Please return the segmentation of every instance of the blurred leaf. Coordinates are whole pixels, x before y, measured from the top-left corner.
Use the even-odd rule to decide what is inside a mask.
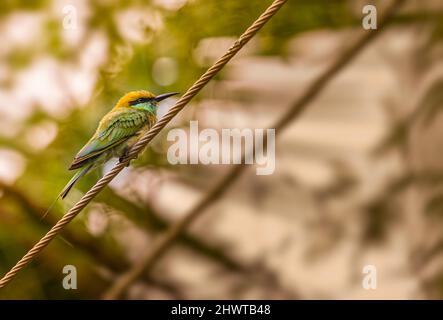
[[[427,91],[419,105],[422,110],[423,116],[423,120],[422,125],[425,126],[429,125],[443,109],[443,78],[440,78],[433,83]]]
[[[443,218],[443,194],[439,194],[432,196],[426,203],[425,208],[425,212],[426,214]]]

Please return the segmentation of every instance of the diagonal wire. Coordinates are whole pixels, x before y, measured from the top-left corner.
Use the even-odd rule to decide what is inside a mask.
[[[108,185],[111,180],[133,159],[137,157],[138,153],[142,151],[147,145],[166,125],[169,121],[179,113],[200,90],[225,66],[228,61],[236,55],[236,54],[274,15],[288,0],[275,0],[266,10],[236,41],[221,58],[202,75],[175,104],[164,117],[159,120],[132,148],[125,159],[117,164],[114,168],[99,180],[52,228],[49,232],[34,245],[0,281],[0,288],[2,288],[14,278],[18,272],[22,269],[52,241],[64,227],[72,221],[104,187]]]
[[[224,195],[230,186],[239,178],[241,174],[247,167],[245,164],[245,153],[243,153],[241,164],[234,166],[225,177],[224,177],[206,194],[202,200],[161,236],[154,243],[138,263],[126,272],[116,279],[113,285],[103,294],[103,299],[115,299],[119,298],[130,284],[132,283],[142,274],[149,271],[153,266],[172,245],[184,230],[211,205],[223,195]],[[378,29],[370,31],[366,31],[357,39],[355,43],[346,50],[319,76],[295,102],[289,109],[272,127],[275,128],[277,133],[281,133],[287,126],[303,112],[311,101],[315,98],[334,76],[353,60],[375,37],[381,33],[400,7],[407,0],[393,0],[385,12],[378,25]],[[264,146],[266,146],[266,141],[263,142]],[[248,151],[253,152],[253,149]]]

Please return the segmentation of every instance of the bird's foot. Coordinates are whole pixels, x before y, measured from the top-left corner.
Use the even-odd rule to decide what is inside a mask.
[[[128,160],[128,159],[127,155],[124,155],[119,158],[119,162],[122,163]],[[129,167],[130,163],[130,159],[126,165],[126,167]]]
[[[119,159],[119,162],[122,163],[128,160],[129,149],[126,149],[123,154]],[[127,168],[130,164],[131,159],[129,159],[128,164],[127,162],[126,166]]]

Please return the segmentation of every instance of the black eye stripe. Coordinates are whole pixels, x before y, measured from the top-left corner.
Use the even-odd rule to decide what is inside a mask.
[[[133,100],[129,102],[129,105],[135,105],[141,103],[147,102],[153,99],[151,98],[140,98]]]

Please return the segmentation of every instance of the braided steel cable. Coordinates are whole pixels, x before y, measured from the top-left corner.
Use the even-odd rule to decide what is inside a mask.
[[[165,127],[168,122],[180,112],[201,89],[225,66],[228,61],[232,59],[247,42],[252,39],[255,35],[272,17],[283,5],[288,0],[275,0],[265,11],[238,39],[220,59],[212,66],[199,78],[164,116],[131,148],[126,158],[120,162],[109,172],[100,179],[70,210],[52,227],[50,231],[35,244],[16,264],[10,271],[6,273],[0,281],[0,288],[2,288],[7,284],[55,238],[61,230],[73,220],[110,181],[141,152],[156,135]]]

